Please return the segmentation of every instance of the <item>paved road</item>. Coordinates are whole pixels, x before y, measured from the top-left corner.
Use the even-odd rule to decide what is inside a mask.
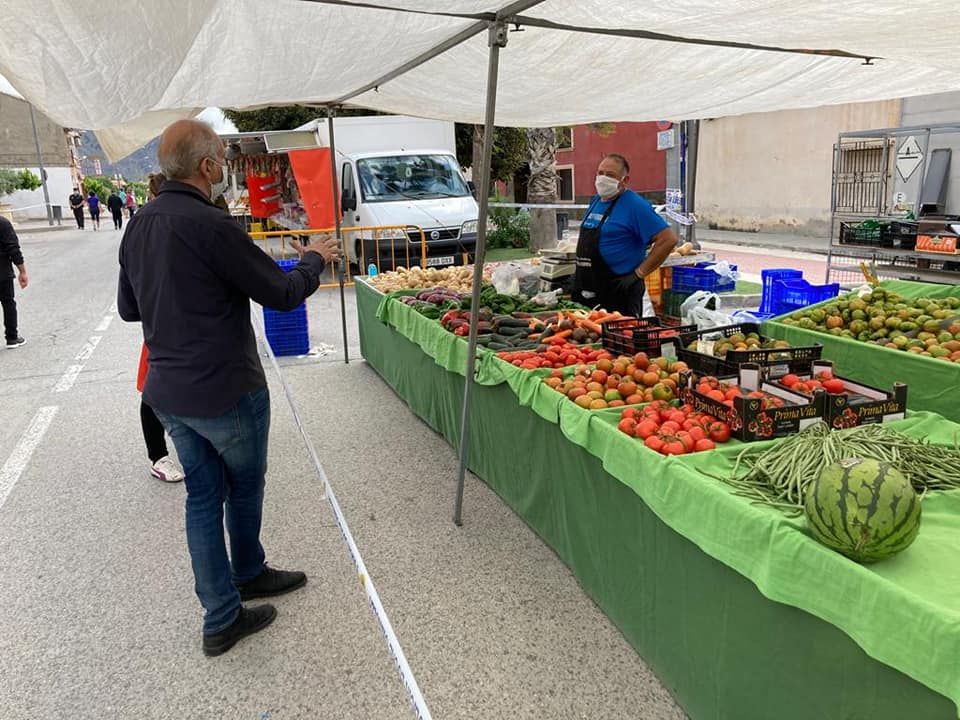
[[[0,353],[0,603],[0,716],[17,720],[109,718],[412,718],[409,702],[289,412],[280,385],[271,377],[273,420],[263,541],[274,565],[303,567],[312,579],[305,590],[277,600],[280,617],[268,630],[215,660],[200,654],[199,617],[183,535],[183,488],[151,480],[140,434],[134,383],[140,327],[120,322],[113,310],[119,233],[63,231],[25,235],[22,240],[33,283],[19,296],[26,347]],[[345,365],[336,354],[284,362],[285,373],[387,610],[435,718],[561,718],[632,717],[672,720],[685,717],[662,686],[549,549],[481,482],[468,478],[466,526],[458,531],[449,520],[456,455],[433,431],[418,421],[362,361]],[[326,290],[309,301],[314,346],[341,346],[338,295]],[[351,345],[356,345],[355,314],[350,313]]]

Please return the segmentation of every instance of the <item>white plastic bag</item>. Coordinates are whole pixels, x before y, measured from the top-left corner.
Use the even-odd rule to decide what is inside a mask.
[[[496,268],[491,275],[491,280],[498,293],[509,295],[535,295],[538,291],[540,272],[540,268],[528,263],[507,263]]]
[[[543,306],[546,309],[551,309],[557,306],[562,291],[559,288],[553,291],[545,291],[537,294],[530,298],[531,303]]]
[[[720,311],[721,301],[719,295],[702,290],[694,293],[683,302],[680,311],[682,323],[686,325],[695,325],[700,330],[732,324],[732,319],[730,315]],[[712,309],[707,306],[712,304]]]
[[[714,271],[716,273],[725,280],[734,282],[740,278],[740,274],[739,271],[733,269],[729,263],[725,261],[720,261],[708,266],[705,269]]]

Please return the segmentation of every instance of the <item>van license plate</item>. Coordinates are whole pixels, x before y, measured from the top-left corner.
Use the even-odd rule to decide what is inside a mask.
[[[442,256],[438,257],[428,257],[426,261],[426,266],[435,266],[452,265],[455,259],[454,256]]]

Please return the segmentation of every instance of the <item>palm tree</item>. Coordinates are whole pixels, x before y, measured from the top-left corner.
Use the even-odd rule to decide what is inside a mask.
[[[558,178],[555,159],[557,144],[555,128],[530,128],[526,131],[529,154],[530,178],[528,184],[528,202],[535,204],[555,204],[558,199]],[[530,249],[534,251],[555,245],[557,228],[556,211],[552,209],[530,209]]]

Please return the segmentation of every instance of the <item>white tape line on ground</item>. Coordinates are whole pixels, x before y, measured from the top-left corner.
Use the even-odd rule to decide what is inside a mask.
[[[106,331],[110,324],[114,316],[112,315],[106,315],[101,321],[95,329],[95,332],[102,332]]]
[[[41,441],[58,410],[58,406],[44,406],[39,409],[0,471],[0,508],[1,508],[30,460],[34,451]]]
[[[260,342],[265,348],[282,386],[294,419],[322,485],[324,494],[330,505],[355,567],[361,585],[366,593],[371,608],[380,626],[382,634],[397,668],[418,720],[432,720],[432,715],[421,692],[390,621],[382,604],[374,583],[370,576],[331,486],[308,434],[302,424],[294,398],[273,352],[265,338],[265,331],[259,316],[254,310],[251,314]]]
[[[75,360],[84,362],[90,358],[103,336],[92,336],[85,344],[81,351],[76,355]]]

